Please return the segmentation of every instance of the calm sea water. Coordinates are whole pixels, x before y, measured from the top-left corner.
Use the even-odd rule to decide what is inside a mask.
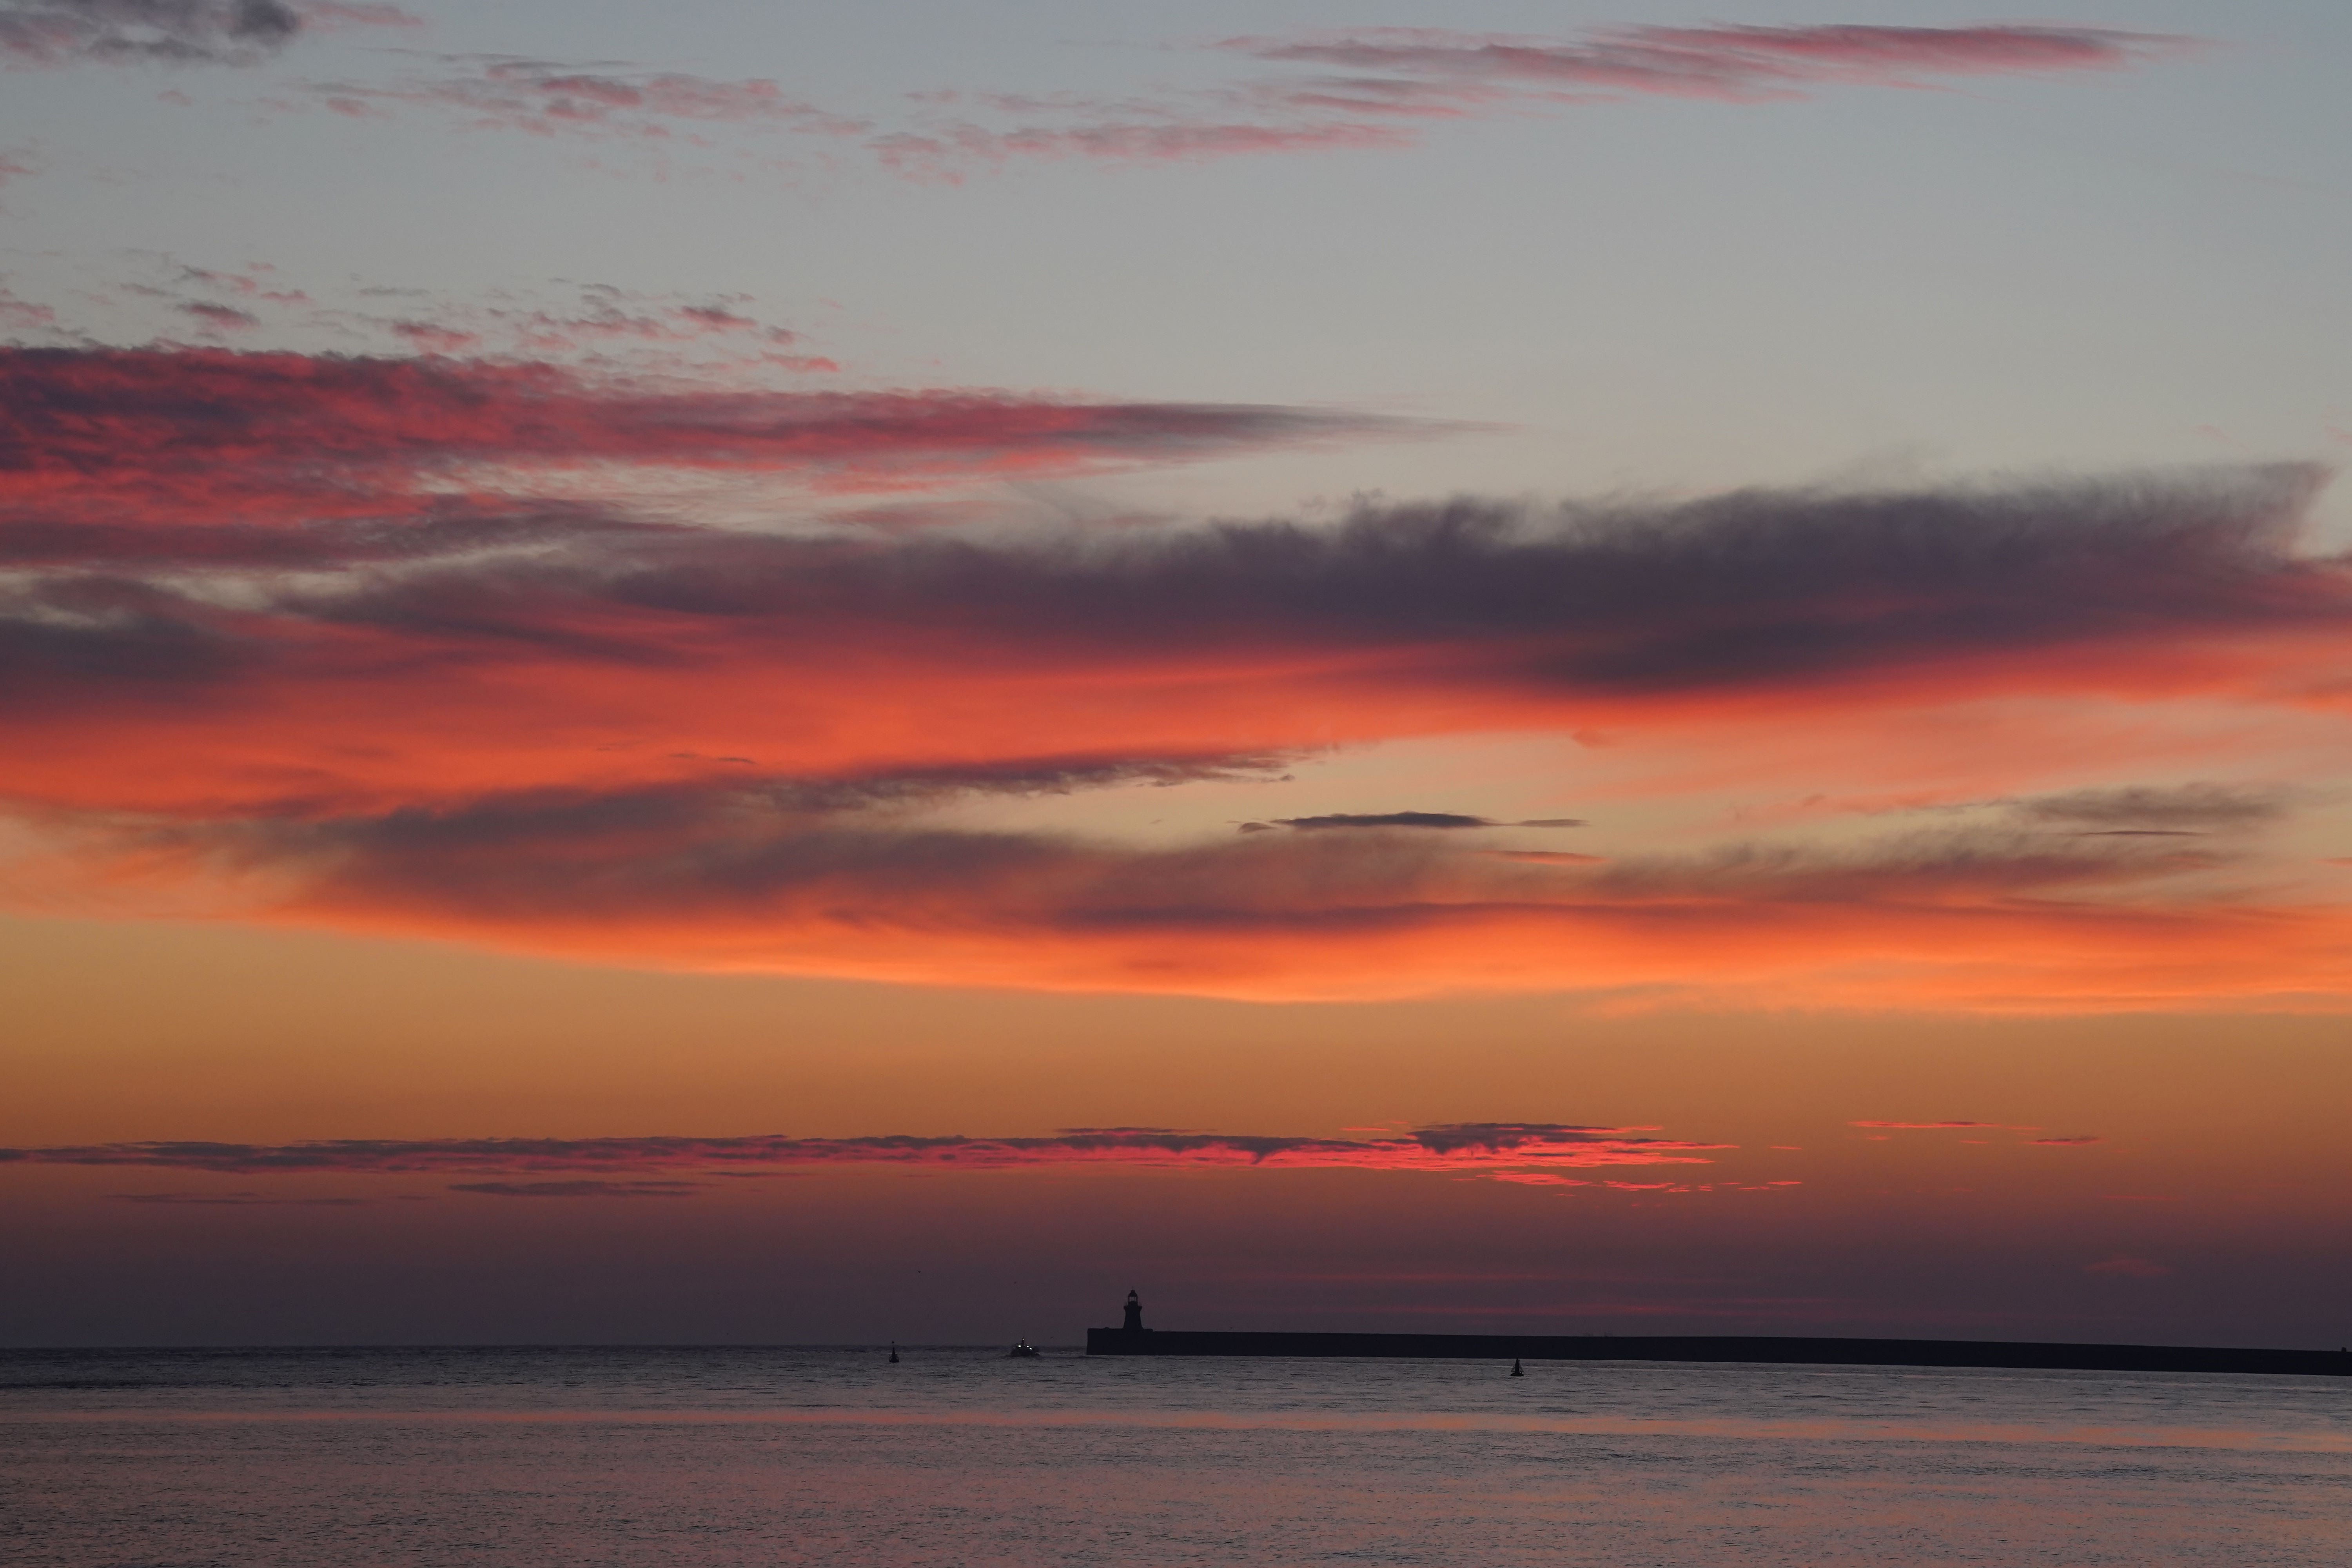
[[[2352,1380],[1532,1363],[1524,1380],[1481,1363],[1089,1360],[1071,1350],[1018,1363],[995,1351],[912,1349],[893,1367],[879,1351],[715,1349],[0,1352],[0,1560],[14,1568],[316,1568],[321,1564],[654,1568],[751,1564],[1430,1564],[1717,1568],[1720,1565],[2099,1564],[2342,1568],[2352,1560]]]

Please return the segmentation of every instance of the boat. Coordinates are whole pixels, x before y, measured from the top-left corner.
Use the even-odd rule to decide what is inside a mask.
[[[1038,1359],[1041,1353],[1034,1345],[1024,1340],[1015,1342],[1008,1352],[1011,1359]]]

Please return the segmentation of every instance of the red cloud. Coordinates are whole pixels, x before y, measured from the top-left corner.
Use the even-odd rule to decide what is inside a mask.
[[[514,1196],[667,1195],[694,1184],[646,1180],[645,1173],[695,1171],[719,1173],[834,1164],[878,1164],[985,1170],[1045,1165],[1118,1165],[1166,1168],[1341,1169],[1491,1173],[1512,1181],[1562,1169],[1710,1163],[1703,1155],[1730,1146],[1649,1137],[1654,1130],[1538,1123],[1472,1123],[1429,1126],[1409,1134],[1363,1141],[1226,1134],[1129,1128],[1076,1130],[1044,1137],[895,1136],[799,1140],[790,1137],[422,1140],[350,1140],[280,1145],[156,1142],[0,1150],[0,1162],[176,1169],[244,1174],[308,1172],[509,1173],[589,1172],[612,1180],[458,1184],[454,1190]]]

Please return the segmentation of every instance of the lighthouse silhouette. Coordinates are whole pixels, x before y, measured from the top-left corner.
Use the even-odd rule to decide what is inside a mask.
[[[1123,1321],[1121,1327],[1124,1331],[1141,1331],[1144,1326],[1141,1318],[1142,1309],[1138,1293],[1131,1288],[1125,1303]]]

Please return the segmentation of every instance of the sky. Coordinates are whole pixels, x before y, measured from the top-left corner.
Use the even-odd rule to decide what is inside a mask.
[[[2352,247],[2352,14],[2319,2],[2116,4],[2019,20],[1943,5],[1129,4],[391,4],[279,0],[0,0],[0,1343],[1071,1342],[1137,1288],[1160,1327],[1769,1333],[2335,1346],[2350,1294],[2352,527],[2352,323],[2336,260]]]

